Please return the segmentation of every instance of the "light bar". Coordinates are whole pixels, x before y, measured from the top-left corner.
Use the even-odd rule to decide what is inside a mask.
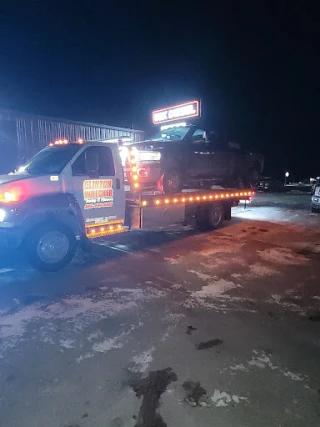
[[[94,227],[90,227],[86,229],[86,234],[87,238],[96,238],[114,234],[121,233],[127,231],[127,228],[123,226],[125,225],[119,224],[113,224],[115,225],[100,226]]]
[[[190,196],[186,193],[183,197],[179,196],[175,196],[172,198],[154,198],[147,200],[142,200],[141,204],[143,207],[152,206],[156,205],[156,206],[172,204],[194,202],[194,203],[199,202],[209,202],[213,200],[223,200],[233,198],[239,198],[243,197],[251,199],[251,198],[256,192],[247,190],[248,191],[239,192],[235,193],[231,192],[222,193],[202,194],[196,194],[190,193]]]
[[[134,182],[134,184],[133,185],[135,190],[138,190],[139,186],[140,188],[139,181],[138,183],[139,177],[137,172],[136,161],[136,155],[137,151],[135,147],[129,150],[129,161],[132,174],[132,178]]]

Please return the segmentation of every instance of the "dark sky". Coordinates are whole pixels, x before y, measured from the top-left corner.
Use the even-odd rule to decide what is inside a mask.
[[[267,155],[269,167],[282,175],[287,168],[297,176],[320,175],[319,105],[320,87],[320,2],[311,0],[229,1],[124,0],[86,1],[26,1],[6,0],[1,4],[0,51],[0,108],[10,108],[32,113],[146,129],[150,124],[150,113],[152,109],[193,98],[201,98],[204,121],[226,138],[240,141],[244,145]]]

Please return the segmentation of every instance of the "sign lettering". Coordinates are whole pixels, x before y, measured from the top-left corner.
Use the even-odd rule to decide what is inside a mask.
[[[113,206],[114,195],[113,194],[113,183],[112,179],[102,180],[95,179],[97,180],[85,180],[83,183],[83,195],[85,204],[84,209],[89,209],[98,208],[109,207]]]
[[[177,120],[190,118],[195,117],[200,117],[200,106],[199,101],[192,101],[187,103],[181,104],[163,109],[154,111],[152,113],[152,119],[154,124],[161,124],[171,122]]]

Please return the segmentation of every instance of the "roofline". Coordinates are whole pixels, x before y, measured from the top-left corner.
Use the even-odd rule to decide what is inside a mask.
[[[127,128],[119,127],[96,123],[88,122],[75,121],[68,119],[64,119],[53,117],[46,116],[36,115],[20,112],[16,110],[4,109],[0,109],[0,114],[2,113],[11,114],[17,118],[27,118],[41,120],[60,122],[68,124],[72,124],[84,126],[89,126],[98,127],[106,129],[115,130],[126,132],[130,131],[131,132],[142,133],[143,135],[144,131],[142,130]]]

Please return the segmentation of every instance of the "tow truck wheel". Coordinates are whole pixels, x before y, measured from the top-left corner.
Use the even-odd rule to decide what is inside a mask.
[[[25,241],[25,249],[27,252],[30,262],[36,269],[47,272],[60,270],[68,264],[73,258],[76,251],[76,240],[75,236],[68,228],[58,224],[54,224],[50,225],[44,224],[33,230]]]
[[[219,203],[216,203],[211,205],[207,210],[200,209],[198,213],[196,213],[196,219],[198,227],[203,231],[208,230],[212,230],[216,229],[220,226],[224,219],[224,212],[223,205]]]
[[[178,169],[171,168],[164,172],[163,179],[163,189],[165,194],[172,194],[181,192],[183,188],[183,186],[181,174]]]
[[[209,219],[208,217],[209,223],[209,228],[212,229],[216,229],[220,226],[223,221],[224,217],[224,214],[223,205],[218,203],[212,205],[209,210]]]

